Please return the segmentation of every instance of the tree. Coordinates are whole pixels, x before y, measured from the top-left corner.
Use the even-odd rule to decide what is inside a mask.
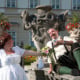
[[[73,12],[72,14],[71,23],[75,23],[73,24],[78,23],[80,22],[80,17],[79,19],[80,15],[80,14],[76,13]]]
[[[3,21],[8,21],[8,17],[3,14],[5,13],[0,13],[0,22]]]

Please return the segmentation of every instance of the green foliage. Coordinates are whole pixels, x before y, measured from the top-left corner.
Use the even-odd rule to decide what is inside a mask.
[[[0,22],[3,21],[8,21],[7,15],[6,17],[3,13],[0,13]]]
[[[36,51],[38,50],[36,48],[29,45],[25,45],[24,48],[24,49]]]
[[[31,50],[36,51],[38,50],[34,47],[31,47]]]
[[[25,45],[24,48],[30,50],[31,48],[31,46],[29,45]]]
[[[38,57],[32,56],[25,56],[24,59],[24,65],[29,65],[35,61],[36,61],[36,58]],[[29,50],[31,50],[36,51],[37,49],[36,48],[29,45],[24,45],[24,49]]]
[[[72,23],[76,23],[80,22],[80,17],[79,19],[80,15],[80,14],[79,14],[75,12],[72,13],[72,17],[71,21]]]
[[[24,65],[31,65],[31,62],[32,64],[35,60],[36,62],[36,57],[34,56],[25,56],[24,59]]]

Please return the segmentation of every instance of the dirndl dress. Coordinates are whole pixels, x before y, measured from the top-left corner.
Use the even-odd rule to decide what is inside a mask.
[[[20,65],[21,56],[22,56],[25,50],[17,46],[12,48],[13,49],[15,53],[13,54],[11,54],[7,55],[5,51],[3,50],[5,49],[0,49],[0,80],[28,80],[24,70]]]

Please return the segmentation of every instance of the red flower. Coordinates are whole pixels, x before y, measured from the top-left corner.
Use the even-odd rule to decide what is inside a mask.
[[[75,26],[71,23],[67,24],[66,28],[68,31],[72,30],[72,27]]]
[[[30,57],[27,57],[28,60],[30,60]]]
[[[74,29],[72,28],[78,28],[79,27],[79,23],[74,23],[76,24],[72,23],[68,23],[66,27],[66,31],[67,29],[69,31]]]
[[[79,23],[75,23],[75,28],[78,28]]]
[[[26,59],[26,57],[23,58]]]
[[[1,21],[0,25],[3,25],[3,22]]]
[[[9,30],[11,25],[10,24],[9,22],[1,21],[0,26],[3,27],[4,27],[4,31],[7,30]]]
[[[71,27],[74,28],[76,26],[73,24],[71,24]]]
[[[32,56],[28,56],[31,58],[32,58]]]

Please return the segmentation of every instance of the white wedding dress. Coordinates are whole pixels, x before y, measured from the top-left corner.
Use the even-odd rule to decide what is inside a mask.
[[[7,55],[3,49],[0,49],[0,80],[28,80],[26,76],[25,72],[22,67],[21,67],[19,63],[20,63],[21,56],[22,56],[25,50],[20,48],[17,46],[12,48],[15,52],[14,54]]]

